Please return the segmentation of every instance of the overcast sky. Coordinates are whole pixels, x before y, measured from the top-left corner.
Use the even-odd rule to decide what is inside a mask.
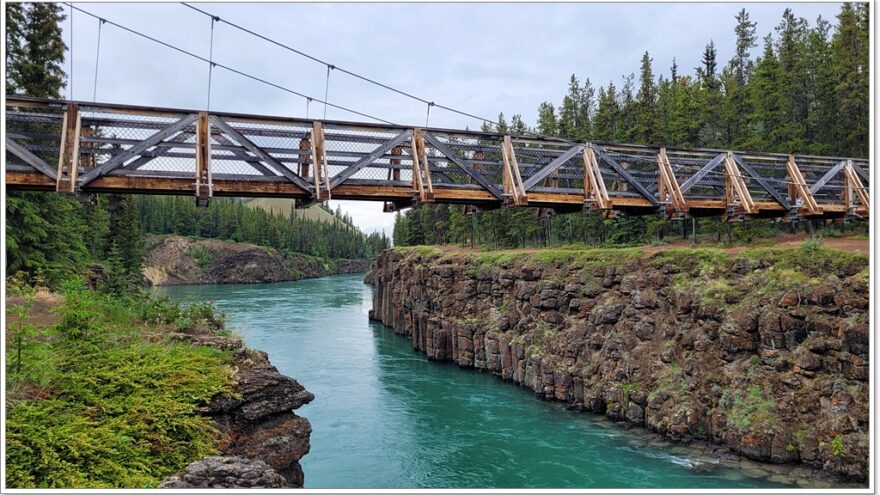
[[[681,73],[692,73],[708,41],[714,40],[722,67],[733,54],[735,15],[744,6],[757,24],[759,39],[774,30],[787,6],[813,25],[819,14],[834,24],[841,3],[537,4],[281,4],[205,3],[198,7],[329,62],[429,100],[487,118],[520,113],[528,124],[535,124],[537,107],[544,100],[559,104],[573,72],[582,80],[589,77],[597,88],[612,81],[619,86],[624,75],[638,71],[645,49],[653,57],[655,74],[667,74],[675,56]],[[207,64],[105,24],[102,31],[97,101],[138,105],[204,108],[207,101]],[[218,22],[214,32],[214,60],[304,94],[324,98],[326,67]],[[210,19],[178,3],[79,4],[80,8],[205,57],[209,54]],[[213,71],[211,109],[222,111],[303,117],[307,111],[304,99],[218,68]],[[328,100],[396,123],[425,125],[425,105],[335,71],[331,74]],[[73,99],[92,100],[99,21],[77,11],[73,16],[72,78]],[[381,203],[330,201],[333,208],[339,203],[364,231],[385,230],[390,236],[393,214],[381,214]],[[434,108],[431,112],[430,126],[479,128],[481,122]],[[327,119],[360,120],[364,118],[328,107]],[[313,102],[308,116],[322,118],[324,107]],[[65,41],[70,45],[70,19],[64,23]],[[751,54],[760,54],[761,43]]]

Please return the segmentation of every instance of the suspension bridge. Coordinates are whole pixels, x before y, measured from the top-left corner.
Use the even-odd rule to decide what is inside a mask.
[[[869,162],[863,159],[574,141],[531,134],[494,133],[428,127],[432,107],[489,123],[498,123],[407,92],[333,64],[189,4],[182,5],[210,19],[210,51],[207,58],[67,3],[72,24],[75,11],[97,20],[93,102],[6,96],[5,189],[73,194],[86,199],[98,193],[190,195],[203,207],[215,196],[294,198],[300,207],[334,198],[385,202],[385,212],[430,202],[467,204],[479,209],[530,206],[561,213],[593,209],[609,215],[665,214],[667,218],[715,216],[731,219],[778,217],[783,219],[868,217],[869,209]],[[203,110],[96,103],[101,36],[105,24],[207,64],[207,103]],[[314,97],[214,60],[214,24],[221,23],[327,67],[324,99]],[[211,112],[211,75],[218,68],[306,100],[335,108],[379,123]],[[426,126],[405,126],[329,102],[330,75],[336,71],[426,105]],[[74,47],[71,23],[69,46]]]
[[[573,143],[555,139],[497,133],[352,122],[316,120],[9,96],[6,100],[5,177],[7,189],[79,194],[102,193],[192,195],[199,205],[207,205],[213,196],[294,198],[302,205],[334,199],[386,201],[386,211],[428,202],[472,204],[482,208],[532,206],[567,212],[590,208],[614,214],[665,214],[673,219],[694,216],[817,218],[867,217],[869,209],[869,162],[851,158],[671,148],[596,142]]]

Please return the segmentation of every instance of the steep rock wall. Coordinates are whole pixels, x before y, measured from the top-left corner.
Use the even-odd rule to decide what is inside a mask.
[[[326,263],[317,258],[295,254],[284,256],[273,250],[260,246],[249,244],[206,239],[195,240],[180,236],[169,236],[151,240],[144,261],[144,277],[150,285],[263,283],[278,282],[320,277],[340,273],[358,273],[366,271],[369,263],[365,260],[332,260]]]
[[[866,257],[827,250],[798,250],[792,252],[766,250],[734,257],[706,250],[670,252],[646,256],[630,251],[615,251],[459,256],[426,253],[419,250],[385,252],[376,259],[366,281],[375,285],[372,317],[411,339],[413,348],[433,359],[488,372],[531,390],[540,397],[568,402],[573,408],[603,414],[614,420],[636,424],[676,441],[706,440],[758,461],[795,464],[793,476],[820,477],[830,475],[861,483],[867,479],[869,443],[868,286]]]

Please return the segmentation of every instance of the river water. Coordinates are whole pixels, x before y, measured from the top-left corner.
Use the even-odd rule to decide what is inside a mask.
[[[698,488],[784,487],[755,476],[753,469],[724,467],[674,444],[651,442],[638,429],[622,430],[596,414],[568,412],[562,404],[540,401],[530,392],[492,376],[452,365],[428,362],[425,356],[412,350],[408,341],[382,325],[367,320],[372,301],[371,288],[362,283],[362,275],[342,275],[311,280],[263,285],[218,285],[164,287],[157,291],[185,302],[212,301],[228,315],[228,327],[243,337],[248,346],[268,352],[271,361],[282,373],[294,377],[316,396],[314,401],[296,412],[312,422],[311,452],[301,460],[307,488],[650,488]]]

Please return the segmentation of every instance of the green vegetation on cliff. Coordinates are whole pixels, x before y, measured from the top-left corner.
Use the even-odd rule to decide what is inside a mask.
[[[183,307],[162,299],[103,295],[68,283],[61,304],[54,295],[29,291],[8,300],[6,430],[6,486],[18,488],[110,488],[155,487],[161,480],[193,461],[216,452],[218,438],[209,418],[197,414],[198,409],[217,393],[231,390],[230,354],[210,347],[197,347],[169,340],[172,332],[199,327],[217,332],[224,322],[208,305]]]

